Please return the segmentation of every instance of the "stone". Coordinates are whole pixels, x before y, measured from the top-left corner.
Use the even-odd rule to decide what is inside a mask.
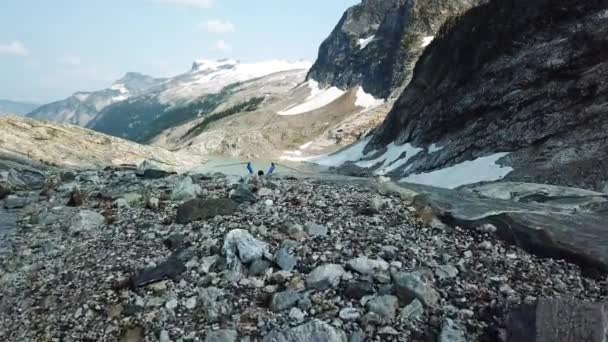
[[[205,257],[200,260],[199,269],[203,274],[207,274],[211,272],[212,268],[218,263],[221,261],[221,257],[217,255],[213,255],[211,256]]]
[[[305,313],[300,309],[296,307],[292,307],[289,313],[290,320],[291,318],[294,322],[299,323],[303,322],[305,318]]]
[[[348,261],[347,266],[351,269],[355,271],[364,275],[370,275],[378,271],[385,271],[389,269],[390,265],[385,261],[381,259],[371,259],[365,256],[362,256]]]
[[[205,341],[208,342],[237,342],[238,336],[238,335],[237,331],[233,330],[223,329],[224,330],[210,331],[208,332]]]
[[[139,164],[136,171],[136,175],[145,179],[158,179],[166,177],[172,174],[171,172],[164,171],[158,163],[149,160],[145,160]]]
[[[319,290],[323,290],[337,285],[340,281],[341,276],[346,272],[343,267],[339,265],[335,264],[327,264],[318,267],[313,270],[307,277],[306,282],[307,287]]]
[[[178,301],[176,299],[172,299],[168,301],[167,301],[165,305],[165,306],[168,310],[172,310],[176,309],[178,305]]]
[[[119,198],[113,202],[113,207],[118,208],[128,208],[129,206],[129,205],[126,199],[122,198]]]
[[[299,224],[291,222],[287,222],[279,228],[282,233],[295,240],[300,241],[304,240],[307,236],[308,235],[304,232],[304,228]]]
[[[311,222],[309,222],[305,224],[304,228],[306,233],[312,238],[321,237],[327,236],[328,232],[328,230],[326,226],[321,225]]]
[[[466,335],[462,327],[454,322],[450,319],[446,319],[442,325],[440,334],[438,338],[438,342],[467,342]]]
[[[186,271],[185,263],[189,260],[185,260],[189,257],[186,252],[178,251],[173,254],[164,261],[154,267],[144,269],[138,272],[138,274],[132,277],[131,282],[133,287],[141,287],[153,283],[169,279],[176,280],[179,275]]]
[[[302,297],[301,293],[291,290],[287,290],[282,292],[276,293],[273,296],[270,307],[272,311],[277,312],[283,311],[291,308],[296,306],[298,302]]]
[[[441,265],[436,268],[435,268],[434,272],[438,279],[440,279],[440,280],[453,278],[457,276],[459,272],[457,268],[451,265]]]
[[[608,329],[608,303],[594,303],[584,302],[572,299],[547,299],[542,298],[532,305],[524,304],[516,307],[507,316],[507,342],[550,342],[554,341],[567,342],[584,341],[595,342],[606,341],[605,333]]]
[[[7,184],[0,183],[0,200],[2,200],[4,199],[11,194],[12,194],[12,190],[10,188]]]
[[[202,194],[202,188],[198,185],[194,183],[191,177],[185,177],[177,183],[171,194],[171,200],[176,201],[186,201],[191,200],[196,198]]]
[[[361,281],[349,281],[344,287],[344,296],[349,299],[353,299],[358,300],[367,295],[374,294],[374,289],[373,285],[369,282]]]
[[[386,321],[390,321],[394,320],[397,311],[399,307],[399,300],[396,296],[388,295],[384,295],[373,299],[367,302],[366,306],[369,311],[378,314],[382,319]]]
[[[392,335],[394,336],[399,335],[399,332],[395,329],[394,328],[389,326],[384,326],[386,327],[382,327],[378,332],[379,335]]]
[[[73,190],[70,195],[70,198],[67,204],[67,206],[72,207],[79,207],[83,205],[84,203],[84,194],[79,190]]]
[[[484,224],[477,227],[477,231],[481,232],[482,233],[487,233],[492,234],[497,232],[497,227],[492,224],[488,223],[486,224]]]
[[[93,211],[87,210],[83,210],[74,215],[71,220],[70,226],[68,230],[70,234],[74,235],[89,232],[98,228],[105,224],[105,218],[101,215]]]
[[[169,249],[169,250],[176,250],[181,249],[184,244],[185,236],[181,234],[173,234],[163,240],[163,245]]]
[[[489,241],[482,241],[478,246],[478,248],[482,250],[491,251],[493,248],[493,246],[491,242]]]
[[[416,320],[424,314],[424,307],[422,303],[418,300],[416,299],[409,304],[404,308],[401,311],[399,315],[400,320],[405,321],[411,321]]]
[[[358,320],[361,316],[361,312],[359,309],[353,308],[345,308],[339,311],[339,318],[345,321],[354,321]]]
[[[261,188],[257,191],[257,195],[260,197],[264,197],[272,195],[273,191],[271,189],[267,188]]]
[[[240,204],[247,203],[253,203],[257,202],[257,197],[251,190],[244,186],[239,186],[235,191],[230,197],[232,200]]]
[[[169,332],[163,329],[159,335],[159,342],[172,342],[170,338]]]
[[[233,214],[238,209],[238,205],[233,201],[229,199],[192,199],[182,204],[178,209],[176,218],[176,222],[180,224],[185,224],[196,221],[210,219],[217,216],[228,216]]]
[[[29,203],[29,199],[22,197],[21,197],[14,195],[8,195],[4,200],[4,208],[7,209],[19,209],[24,207]]]
[[[240,229],[236,229],[229,232],[224,239],[223,249],[226,256],[227,262],[230,267],[235,267],[239,261],[245,264],[248,264],[265,256],[269,256],[269,245],[254,238],[248,231]]]
[[[145,340],[144,329],[140,326],[137,326],[133,327],[129,327],[124,330],[121,335],[119,339],[119,342],[144,342]]]
[[[270,262],[267,261],[262,259],[257,259],[259,260],[254,260],[250,265],[248,271],[249,275],[252,276],[261,276],[265,274],[266,272],[271,266]]]
[[[269,207],[273,206],[274,204],[274,202],[272,200],[268,199],[264,201],[264,204]]]
[[[276,253],[275,260],[276,263],[282,270],[290,272],[294,269],[297,264],[297,260],[298,261],[296,257],[290,254],[287,248],[282,248]]]
[[[197,299],[196,297],[192,297],[188,299],[187,299],[184,305],[187,309],[191,310],[195,308],[197,303]]]
[[[366,336],[364,332],[360,330],[358,330],[354,332],[350,335],[349,342],[366,342]]]
[[[158,198],[154,197],[150,197],[146,199],[145,204],[145,208],[153,211],[157,211],[160,207],[160,201]]]
[[[419,300],[426,306],[436,306],[439,301],[440,297],[436,290],[427,282],[421,279],[421,275],[413,273],[396,272],[392,274],[396,293],[400,300],[402,300],[406,305],[410,303],[415,299]]]
[[[347,342],[347,337],[344,332],[326,323],[317,319],[315,319],[307,323],[282,331],[273,331],[263,338],[263,342],[291,342],[295,341],[302,342]]]

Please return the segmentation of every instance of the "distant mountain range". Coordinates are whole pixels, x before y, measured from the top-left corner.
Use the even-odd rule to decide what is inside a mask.
[[[26,114],[30,112],[39,106],[39,105],[31,103],[14,101],[8,100],[0,99],[0,116],[15,115],[21,116]]]

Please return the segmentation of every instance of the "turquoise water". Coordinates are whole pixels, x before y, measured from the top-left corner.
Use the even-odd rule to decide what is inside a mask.
[[[240,176],[245,176],[249,173],[246,167],[247,162],[251,162],[256,174],[260,169],[267,173],[273,161],[256,159],[248,160],[240,158],[220,157],[209,157],[209,161],[194,170],[195,172],[208,173],[219,172],[227,175]],[[275,160],[276,167],[275,174],[279,175],[302,176],[312,176],[328,170],[326,168],[313,164],[301,162],[295,162]]]

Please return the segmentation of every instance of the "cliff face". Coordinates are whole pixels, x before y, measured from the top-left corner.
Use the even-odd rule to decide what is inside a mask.
[[[460,18],[449,22],[418,62],[412,81],[366,148],[367,152],[384,147],[394,141],[398,146],[407,143],[426,148],[391,173],[397,177],[435,170],[497,152],[511,152],[498,163],[514,168],[507,179],[560,184],[606,191],[608,164],[608,83],[608,13],[606,1],[544,0],[500,0],[473,9]],[[440,150],[428,148],[432,144],[440,145]]]
[[[321,45],[318,59],[308,75],[308,79],[314,79],[324,86],[330,85],[345,89],[361,85],[366,92],[380,98],[385,98],[410,80],[412,71],[417,60],[445,20],[482,2],[478,0],[434,0],[430,1],[410,0],[373,1],[369,0],[348,9],[332,33]]]

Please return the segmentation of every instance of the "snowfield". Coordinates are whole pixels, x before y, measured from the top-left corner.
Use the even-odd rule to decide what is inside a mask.
[[[175,78],[166,85],[167,89],[162,93],[160,98],[162,103],[174,103],[195,98],[205,94],[219,93],[225,87],[231,84],[250,80],[285,71],[296,70],[309,70],[312,64],[307,61],[290,62],[281,60],[275,60],[253,63],[241,63],[235,60],[223,60],[219,61],[203,60],[197,60],[193,65],[192,70]]]
[[[356,94],[357,99],[356,100],[355,105],[367,109],[375,107],[383,104],[386,101],[383,99],[376,99],[373,95],[366,93],[362,87],[359,87]]]
[[[508,153],[497,153],[492,155],[475,159],[475,160],[463,162],[454,166],[431,172],[411,175],[399,181],[452,189],[465,185],[486,181],[496,181],[502,179],[514,170],[513,168],[501,166],[495,163],[500,159],[510,154]]]
[[[424,37],[422,43],[422,47],[426,47],[431,44],[431,43],[434,39],[434,36],[426,36],[428,37]]]
[[[365,47],[375,39],[375,35],[373,35],[369,37],[364,39],[359,39],[357,44],[361,50],[365,49]]]
[[[304,114],[321,108],[332,103],[346,93],[346,92],[336,87],[332,87],[323,89],[320,89],[318,82],[312,80],[307,83],[312,93],[305,102],[290,108],[289,107],[277,113],[284,116]]]

